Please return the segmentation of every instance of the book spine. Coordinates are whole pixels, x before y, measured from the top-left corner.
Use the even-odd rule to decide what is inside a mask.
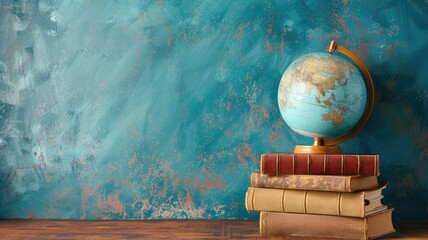
[[[269,153],[261,155],[261,173],[264,174],[276,176],[281,175],[309,174],[307,175],[350,175],[373,176],[379,176],[379,155],[358,155],[336,154],[300,154],[278,153]]]
[[[358,217],[365,217],[364,204],[364,192],[356,192],[352,193],[319,191],[298,190],[290,189],[257,188],[254,187],[249,187],[246,196],[246,207],[248,211],[260,211],[283,212],[296,213],[315,214]]]
[[[364,239],[367,239],[366,218],[361,218],[343,217],[322,215],[302,214],[286,213],[260,212],[260,223],[259,228],[262,235],[300,236],[305,237],[314,236],[326,238]]]
[[[342,176],[320,175],[294,175],[272,176],[264,175],[260,173],[251,173],[251,187],[272,188],[294,189],[309,190],[327,191],[340,192],[350,192],[354,190],[351,187],[351,176]]]

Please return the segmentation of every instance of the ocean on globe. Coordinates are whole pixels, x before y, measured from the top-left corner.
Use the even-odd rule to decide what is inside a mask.
[[[286,123],[290,128],[298,133],[308,137],[317,138],[332,138],[339,137],[346,134],[354,128],[361,118],[365,110],[367,101],[367,93],[364,79],[359,70],[348,60],[340,56],[334,54],[318,52],[302,56],[293,62],[286,70],[281,79],[278,91],[278,103],[281,114]]]

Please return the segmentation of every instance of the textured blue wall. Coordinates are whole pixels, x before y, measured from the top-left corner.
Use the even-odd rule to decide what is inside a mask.
[[[249,174],[259,168],[259,154],[274,151],[291,151],[296,143],[308,143],[312,141],[291,131],[280,117],[276,99],[277,89],[282,73],[293,60],[306,53],[325,50],[332,38],[353,51],[364,60],[375,81],[376,95],[374,112],[362,132],[342,145],[346,153],[376,153],[381,155],[381,177],[389,181],[384,202],[395,208],[394,219],[428,219],[428,29],[428,3],[423,1],[268,1],[189,0],[183,1],[73,1],[69,0],[7,1],[0,2],[0,218],[144,219],[155,218],[258,218],[257,214],[247,214],[244,205],[245,192],[249,184]]]

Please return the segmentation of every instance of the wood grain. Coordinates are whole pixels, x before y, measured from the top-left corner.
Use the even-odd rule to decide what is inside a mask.
[[[303,237],[305,238],[273,236],[265,237],[258,234],[258,221],[250,220],[152,220],[130,221],[113,221],[109,220],[93,221],[63,220],[0,220],[0,239],[110,239],[280,239],[313,240],[319,240],[322,238]],[[397,230],[397,232],[380,239],[428,239],[428,222],[415,222],[413,223],[402,223],[394,224]]]

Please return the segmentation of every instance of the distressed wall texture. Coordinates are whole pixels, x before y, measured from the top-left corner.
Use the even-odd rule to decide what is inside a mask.
[[[375,81],[376,95],[374,112],[362,132],[342,145],[345,153],[376,153],[381,155],[381,177],[389,181],[384,203],[396,208],[393,218],[401,220],[428,219],[428,1],[289,1],[277,0],[231,1],[227,0],[91,1],[58,0],[14,1],[2,0],[0,4],[0,218],[131,219],[190,218],[258,218],[257,214],[247,213],[244,204],[245,192],[249,184],[249,174],[259,168],[259,155],[266,152],[289,152],[298,144],[308,144],[312,141],[292,132],[280,117],[276,97],[281,74],[293,60],[306,53],[325,50],[332,38],[364,59]]]

